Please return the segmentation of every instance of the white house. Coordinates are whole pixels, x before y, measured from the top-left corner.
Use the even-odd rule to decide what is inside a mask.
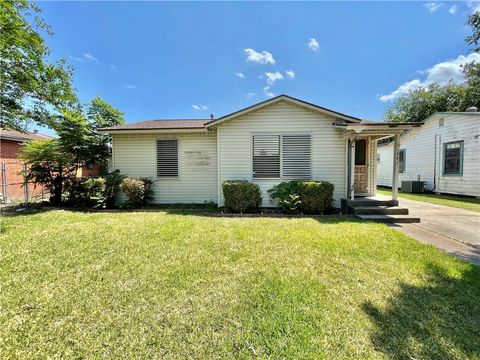
[[[480,196],[480,113],[473,108],[472,111],[462,112],[437,112],[424,121],[424,126],[412,129],[401,136],[401,142],[399,158],[399,181],[408,180],[418,180],[425,181],[427,189],[436,192],[476,196]],[[392,157],[393,143],[378,145],[377,164],[377,185],[392,186]]]
[[[420,124],[396,124],[372,123],[287,96],[282,95],[216,119],[186,120],[152,120],[101,129],[112,136],[112,167],[129,176],[153,178],[154,203],[196,203],[213,202],[223,206],[222,183],[227,180],[245,179],[258,184],[262,192],[264,206],[274,206],[266,191],[282,181],[294,179],[318,180],[329,181],[335,185],[334,198],[338,207],[342,198],[363,195],[376,195],[376,144],[378,139],[395,135],[397,142],[401,133]]]

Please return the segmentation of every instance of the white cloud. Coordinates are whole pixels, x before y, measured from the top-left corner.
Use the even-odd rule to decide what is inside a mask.
[[[294,79],[295,77],[295,72],[293,70],[289,70],[285,72],[286,75],[288,79]]]
[[[234,73],[238,78],[243,79],[245,78],[245,75],[244,74],[240,72],[235,72],[237,73]]]
[[[204,105],[192,105],[192,107],[193,109],[201,111],[208,110],[208,106]]]
[[[308,47],[312,50],[314,51],[318,51],[319,49],[319,45],[318,41],[314,38],[311,38],[308,43]]]
[[[263,90],[266,96],[270,97],[274,97],[275,96],[274,93],[273,94],[270,90],[270,86],[267,86],[263,88]]]
[[[100,63],[98,59],[91,54],[87,53],[84,53],[81,57],[73,56],[74,55],[69,55],[69,58],[79,62],[95,62],[98,64]]]
[[[96,57],[89,53],[84,53],[83,55],[86,60],[96,62],[98,64],[100,63],[98,59]]]
[[[112,64],[111,66],[110,64],[110,69],[115,72],[119,71],[118,70],[118,67],[117,66]]]
[[[427,2],[429,3],[424,3],[423,6],[430,12],[435,12],[443,5],[435,2]]]
[[[471,14],[478,12],[480,12],[480,2],[478,1],[467,1],[467,6],[470,10],[471,8]]]
[[[271,53],[267,51],[258,52],[250,48],[243,49],[247,55],[247,59],[246,60],[247,62],[251,62],[263,64],[275,64],[276,62]]]
[[[457,9],[457,5],[453,5],[448,9],[450,10],[448,10],[450,14],[454,15],[456,13]]]
[[[275,81],[284,79],[284,77],[280,72],[276,71],[277,72],[266,72],[265,75],[267,79],[267,83],[270,87],[271,86],[275,83]]]
[[[382,102],[386,102],[394,100],[402,96],[407,94],[411,91],[415,90],[422,86],[427,86],[434,83],[445,85],[451,81],[455,84],[462,84],[465,80],[462,71],[462,66],[470,62],[480,63],[480,53],[472,53],[467,56],[461,55],[455,59],[449,60],[436,64],[430,68],[419,73],[427,75],[423,81],[419,79],[412,80],[401,85],[394,91],[389,94],[378,97]]]
[[[246,98],[249,99],[253,98],[255,95],[255,93],[251,92],[250,92],[246,94]]]
[[[136,85],[130,84],[125,84],[124,87],[128,89],[137,89],[138,87]]]

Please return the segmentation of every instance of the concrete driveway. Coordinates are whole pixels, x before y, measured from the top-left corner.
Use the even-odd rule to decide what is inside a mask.
[[[422,223],[414,224],[400,224],[394,225],[397,229],[414,238],[419,241],[433,245],[453,255],[476,264],[480,266],[480,213],[472,211],[460,209],[452,207],[399,198],[400,206],[408,208],[411,215],[420,217]]]

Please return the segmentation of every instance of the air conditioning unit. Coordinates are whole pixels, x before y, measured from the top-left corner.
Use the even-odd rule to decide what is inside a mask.
[[[402,181],[401,184],[401,188],[403,192],[412,193],[424,193],[425,183],[424,181]]]

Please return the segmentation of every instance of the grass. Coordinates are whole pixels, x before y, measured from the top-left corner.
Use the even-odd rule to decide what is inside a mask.
[[[480,212],[480,200],[472,197],[467,197],[452,195],[448,195],[444,194],[440,195],[424,193],[425,194],[405,193],[399,190],[399,197],[405,198],[407,199],[425,202],[442,205],[454,207],[473,211]],[[377,188],[377,193],[384,195],[391,196],[391,189],[385,188]]]
[[[0,359],[65,358],[255,358],[356,359],[361,358],[480,359],[480,268],[457,260],[433,248],[419,243],[384,225],[357,221],[349,218],[227,218],[202,216],[194,211],[167,209],[161,211],[98,213],[73,212],[58,210],[5,216],[1,221],[0,252]]]

